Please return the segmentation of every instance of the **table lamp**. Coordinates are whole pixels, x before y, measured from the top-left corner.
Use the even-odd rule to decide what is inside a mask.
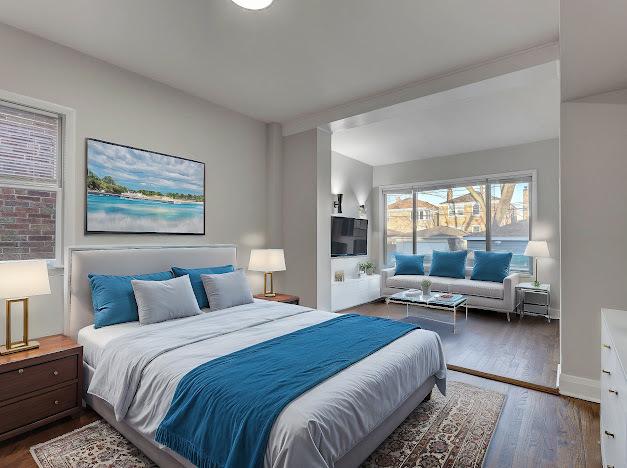
[[[535,273],[533,285],[535,288],[540,286],[538,279],[538,272],[537,257],[550,257],[547,241],[541,240],[543,241],[529,241],[523,255],[531,257],[534,257],[534,273]]]
[[[272,297],[276,296],[273,287],[273,279],[272,272],[279,271],[285,271],[286,269],[283,249],[252,249],[249,264],[249,270],[264,272],[264,297]],[[268,286],[268,277],[269,279],[269,289]]]
[[[0,263],[0,297],[6,299],[6,329],[5,346],[0,346],[0,355],[8,354],[38,348],[40,343],[28,340],[28,301],[30,296],[51,294],[50,288],[47,264],[44,260],[28,260],[26,261],[16,261]],[[11,333],[11,309],[13,305],[19,302],[23,303],[23,341],[12,342]]]

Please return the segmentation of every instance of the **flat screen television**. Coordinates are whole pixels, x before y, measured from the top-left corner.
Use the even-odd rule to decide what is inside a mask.
[[[331,256],[335,257],[352,256],[367,255],[367,243],[368,219],[360,219],[345,217],[333,216],[331,224]]]

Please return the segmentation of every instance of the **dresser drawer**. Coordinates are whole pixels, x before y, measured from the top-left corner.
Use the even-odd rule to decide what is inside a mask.
[[[609,418],[609,421],[602,417],[601,422],[601,442],[603,462],[603,467],[610,466],[617,468],[626,468],[627,458],[625,443],[625,424],[621,425],[615,418]],[[611,413],[606,413],[606,417]]]
[[[77,356],[73,355],[67,357],[30,366],[27,366],[0,374],[0,402],[34,391],[72,380],[77,379]]]
[[[0,434],[4,433],[73,408],[77,406],[77,384],[73,383],[56,390],[0,407]]]

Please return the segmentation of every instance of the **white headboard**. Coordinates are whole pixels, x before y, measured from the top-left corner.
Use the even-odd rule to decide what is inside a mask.
[[[207,246],[149,246],[127,247],[70,247],[66,254],[65,299],[65,320],[64,333],[75,340],[80,329],[94,322],[91,292],[88,280],[88,273],[120,275],[140,274],[167,271],[173,266],[179,266],[185,268],[198,268],[231,264],[236,266],[236,245],[209,245]]]

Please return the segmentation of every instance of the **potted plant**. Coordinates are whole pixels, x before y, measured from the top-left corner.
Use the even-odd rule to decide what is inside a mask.
[[[375,270],[375,264],[371,261],[367,260],[369,261],[364,261],[359,263],[358,268],[359,266],[359,272],[362,273],[362,272],[366,274],[366,275],[370,275],[374,274]]]
[[[428,296],[431,294],[431,290],[432,282],[428,279],[423,279],[420,283],[423,295]]]

